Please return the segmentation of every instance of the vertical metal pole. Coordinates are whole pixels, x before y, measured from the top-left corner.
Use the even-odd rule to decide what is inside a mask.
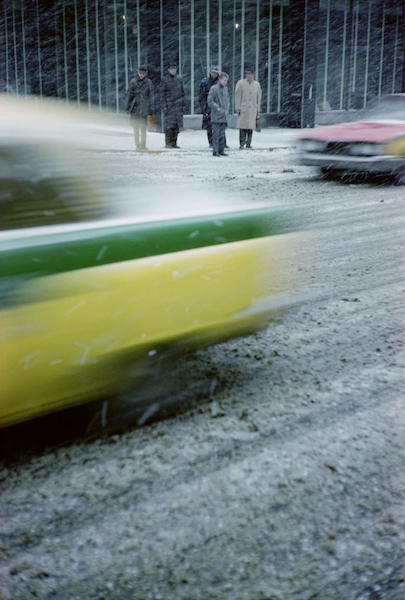
[[[42,69],[41,52],[40,37],[39,14],[39,0],[37,0],[36,6],[37,22],[37,43],[38,63],[38,67],[39,85],[40,97],[42,100]]]
[[[357,63],[357,59],[358,37],[358,31],[359,9],[359,0],[357,0],[356,4],[354,9],[356,14],[355,19],[355,32],[354,49],[353,72],[352,89],[352,93],[356,92],[355,91],[356,85]]]
[[[208,75],[210,68],[210,0],[206,0],[206,63],[207,65],[206,72]]]
[[[79,49],[78,45],[79,41],[78,27],[77,10],[77,0],[74,0],[74,5],[75,25],[75,29],[76,63],[76,76],[77,94],[76,92],[77,98],[77,104],[80,105],[80,74],[79,53]]]
[[[194,115],[194,21],[195,13],[194,0],[191,0],[191,46],[190,50],[191,58],[191,97],[190,101],[191,109],[191,115]]]
[[[117,4],[116,0],[114,0],[114,44],[115,66],[115,71],[116,105],[116,112],[119,113],[119,84],[118,61],[118,33],[117,10]]]
[[[260,0],[256,0],[256,45],[255,68],[256,79],[259,79],[259,61],[260,39]]]
[[[141,52],[140,21],[140,0],[137,0],[136,7],[136,23],[137,23],[136,27],[137,31],[137,68],[139,68],[141,63]]]
[[[64,60],[65,82],[65,96],[66,102],[68,105],[69,101],[68,78],[68,69],[67,52],[66,29],[66,0],[64,0],[62,10],[62,17],[63,39],[63,46]]]
[[[55,8],[54,20],[55,34],[55,69],[56,91],[56,95],[59,100],[60,85],[60,81],[59,74],[60,68],[59,62],[60,58],[59,45],[59,39],[58,24],[59,14],[57,9]]]
[[[349,68],[348,91],[348,95],[347,108],[350,109],[352,100],[352,94],[351,90],[352,86],[353,68],[352,67],[353,63],[354,51],[354,32],[355,28],[354,11],[354,7],[352,4],[351,0],[348,0],[349,4],[350,16],[351,16],[350,21],[350,47]]]
[[[273,9],[273,0],[270,0],[269,17],[269,22],[268,45],[268,55],[267,59],[268,69],[267,95],[267,113],[270,113],[271,109],[271,91],[272,69],[272,31]]]
[[[233,5],[234,3],[233,10],[233,62],[232,75],[233,85],[235,86],[236,82],[235,80],[236,58],[235,53],[236,55],[236,30],[235,26],[236,22],[236,0],[233,0]],[[235,108],[235,97],[234,99],[235,94],[233,92],[232,97],[232,113],[234,113]]]
[[[242,0],[242,4],[241,11],[242,11],[241,18],[241,79],[245,78],[244,77],[244,70],[245,66],[244,64],[245,60],[244,56],[245,44],[245,0]]]
[[[281,110],[281,88],[282,66],[282,54],[283,32],[283,0],[281,0],[280,11],[280,20],[279,43],[279,49],[278,72],[278,86],[277,109],[278,114]]]
[[[343,39],[342,46],[342,59],[341,74],[340,97],[340,103],[339,107],[342,111],[344,100],[344,87],[345,73],[346,51],[347,29],[347,23],[348,5],[347,0],[345,0],[344,13]]]
[[[222,0],[219,0],[218,7],[218,62],[219,70],[222,71]]]
[[[103,26],[103,38],[104,60],[104,79],[105,101],[105,105],[107,109],[109,102],[110,95],[111,73],[111,65],[109,35],[109,23],[107,9],[107,0],[103,0],[103,16],[102,20]]]
[[[26,55],[25,34],[25,29],[24,8],[24,3],[23,1],[21,7],[22,29],[22,40],[23,58],[23,62],[24,84],[24,93],[26,97],[27,95],[27,80],[26,59]]]
[[[381,96],[382,90],[382,76],[383,70],[384,48],[385,26],[385,5],[384,3],[383,8],[382,25],[381,36],[381,40],[380,47],[381,45],[380,56],[379,73],[379,77],[378,96]]]
[[[365,109],[367,102],[368,80],[369,62],[370,42],[371,20],[371,0],[369,0],[368,24],[367,31],[367,36],[366,57],[365,74],[364,89],[363,106]]]
[[[97,64],[97,73],[98,91],[98,95],[99,111],[101,111],[102,105],[101,79],[100,49],[99,28],[99,19],[98,4],[98,0],[95,0],[95,10],[96,32],[96,42]]]
[[[163,58],[163,0],[160,0],[160,7],[159,5],[160,11],[160,62],[161,78],[163,78],[164,67]],[[161,109],[161,123],[162,131],[166,130],[165,129],[165,123],[164,119],[163,106]],[[181,62],[180,64],[180,76],[181,74]],[[179,1],[179,12],[180,10],[180,0]],[[181,33],[178,34],[181,35]]]
[[[163,32],[164,34],[163,27],[163,0],[160,0],[160,53],[161,73],[161,77],[163,77],[163,40]]]
[[[4,3],[4,19],[5,33],[5,37],[6,67],[6,92],[9,93],[9,59],[8,54],[9,50],[8,37],[8,20],[6,3]]]
[[[181,0],[179,0],[178,3],[178,13],[179,33],[178,47],[179,65],[179,73],[181,76],[182,68],[182,29],[181,8]]]
[[[12,14],[13,28],[14,50],[14,62],[15,82],[16,94],[19,95],[19,90],[18,71],[17,48],[17,38],[16,34],[15,15],[15,5],[14,0],[12,2]]]
[[[303,52],[303,62],[301,90],[301,96],[300,127],[303,128],[304,126],[304,117],[305,95],[305,91],[306,61],[307,39],[307,29],[308,11],[307,0],[305,0],[305,4],[304,27]]]
[[[398,35],[399,19],[399,15],[397,15],[396,18],[395,42],[394,52],[393,63],[392,86],[392,93],[395,93],[396,75],[397,50],[398,42]]]
[[[330,23],[330,0],[327,0],[327,15],[326,32],[325,55],[324,79],[323,102],[323,110],[326,110],[327,96],[328,71],[329,49],[329,45]]]
[[[85,0],[85,16],[86,38],[86,54],[87,76],[87,88],[88,106],[88,110],[91,111],[91,89],[90,66],[90,50],[89,31],[89,27],[88,4],[88,0]]]
[[[128,76],[128,50],[127,27],[127,0],[124,0],[124,20],[123,18],[124,24],[124,59],[125,81],[125,91],[128,90],[129,77]]]

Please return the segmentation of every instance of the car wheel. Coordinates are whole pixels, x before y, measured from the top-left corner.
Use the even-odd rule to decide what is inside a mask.
[[[339,180],[341,177],[341,172],[335,169],[333,169],[326,167],[322,167],[320,170],[320,174],[323,179],[334,180]]]

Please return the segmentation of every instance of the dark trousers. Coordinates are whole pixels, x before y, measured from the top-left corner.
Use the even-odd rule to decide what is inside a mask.
[[[239,139],[240,141],[240,146],[244,147],[246,143],[246,147],[251,147],[252,134],[252,130],[248,129],[240,129]]]
[[[212,123],[213,143],[213,153],[218,153],[220,154],[224,152],[225,142],[225,131],[227,124],[226,122],[222,123]]]
[[[147,117],[135,116],[131,116],[131,122],[133,126],[134,130],[134,136],[135,144],[136,148],[146,148],[146,139],[147,121]]]
[[[178,125],[174,127],[170,128],[166,128],[165,133],[165,142],[166,146],[175,147],[177,146],[177,139],[179,131]]]
[[[211,123],[209,128],[207,128],[207,135],[209,146],[212,147],[213,145],[213,136],[212,127],[212,123]],[[226,146],[226,134],[224,133],[225,138],[224,142],[224,146]]]

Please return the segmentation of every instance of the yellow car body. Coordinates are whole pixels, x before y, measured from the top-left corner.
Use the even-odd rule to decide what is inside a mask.
[[[27,117],[27,102],[19,106],[0,101],[0,132],[5,132],[0,141],[0,330],[0,428],[86,401],[108,396],[128,387],[136,387],[137,381],[151,373],[165,352],[172,354],[254,331],[266,324],[275,306],[291,285],[283,256],[288,254],[297,235],[284,210],[264,205],[237,206],[234,202],[221,206],[215,193],[210,202],[189,202],[191,189],[184,204],[179,210],[177,191],[173,210],[164,191],[154,210],[150,190],[130,190],[129,204],[136,213],[111,217],[111,207],[124,206],[126,201],[114,195],[105,207],[102,193],[86,180],[69,158],[69,153],[53,141],[42,141],[46,122],[54,137],[58,137],[57,111],[36,113],[31,122]]]
[[[158,359],[161,351],[169,345],[191,348],[250,332],[262,326],[276,296],[284,291],[282,272],[270,274],[269,267],[272,256],[279,256],[282,244],[292,243],[293,234],[284,234],[150,257],[44,277],[22,284],[19,293],[26,302],[0,310],[0,330],[1,342],[0,425],[4,426],[51,411],[109,394],[131,382],[135,372],[141,376],[148,364]]]

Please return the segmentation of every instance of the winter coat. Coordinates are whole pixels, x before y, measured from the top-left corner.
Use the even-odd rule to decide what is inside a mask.
[[[130,111],[131,117],[146,117],[153,112],[154,100],[154,90],[152,82],[149,78],[140,79],[139,77],[135,77],[130,81],[127,96],[127,101],[125,110]],[[132,110],[130,109],[133,102]]]
[[[252,130],[256,128],[256,119],[260,111],[261,97],[261,87],[259,82],[253,80],[250,84],[246,78],[237,82],[235,92],[235,109],[237,113],[239,113],[236,127],[239,129],[248,129]]]
[[[211,129],[212,126],[211,121],[211,109],[208,104],[208,95],[210,90],[212,86],[218,83],[218,78],[214,78],[209,76],[202,80],[200,84],[199,99],[200,108],[203,115],[202,125],[202,129]]]
[[[174,76],[169,73],[163,77],[161,84],[161,107],[165,116],[165,130],[179,128],[183,126],[183,115],[186,110],[186,100],[184,86],[182,78],[180,76],[174,75]]]
[[[227,86],[223,86],[219,81],[218,83],[212,86],[209,92],[208,97],[208,104],[211,109],[211,119],[212,123],[227,123],[227,116],[229,112],[229,108],[230,104],[229,99],[229,95]]]

